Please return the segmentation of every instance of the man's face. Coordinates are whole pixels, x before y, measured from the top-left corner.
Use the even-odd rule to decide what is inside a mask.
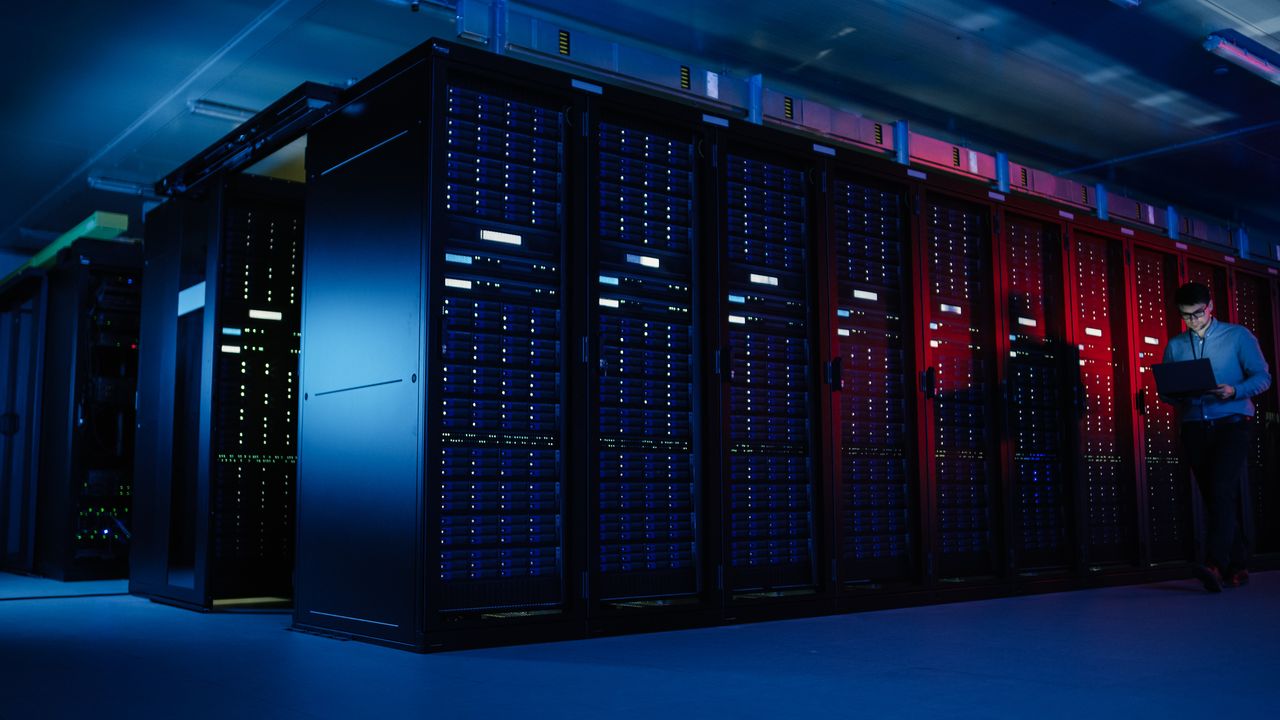
[[[1184,305],[1178,305],[1179,312],[1188,329],[1194,332],[1199,333],[1203,332],[1210,322],[1212,317],[1213,309],[1213,304],[1210,302],[1206,304]]]

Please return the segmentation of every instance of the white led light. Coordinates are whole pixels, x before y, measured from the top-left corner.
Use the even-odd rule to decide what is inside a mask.
[[[730,315],[728,318],[728,322],[735,324],[746,324],[746,318],[743,316],[734,315]]]
[[[225,353],[239,354],[241,351],[241,347],[232,345],[221,345],[221,351]]]
[[[600,275],[598,279],[601,284],[616,286],[619,285],[619,279],[615,277],[610,276]]]
[[[1159,345],[1160,343],[1158,339],[1153,337],[1148,336],[1144,336],[1143,340],[1146,344],[1153,345]]]
[[[754,283],[774,286],[778,286],[778,278],[761,274],[752,273],[750,276],[750,281]]]
[[[226,327],[222,329],[222,334],[226,335],[237,336],[242,335],[242,330],[239,328],[234,328]]]
[[[1032,327],[1036,327],[1038,324],[1036,320],[1031,318],[1022,317],[1018,317],[1018,321],[1019,325],[1027,326]]]
[[[874,292],[859,290],[854,290],[853,294],[854,298],[873,301],[878,301],[878,294]]]
[[[522,245],[522,237],[519,235],[489,230],[481,230],[480,234],[480,238],[484,240],[514,245]]]
[[[599,298],[599,305],[604,307],[617,308],[620,306],[620,302],[616,299],[606,298]]]
[[[655,257],[632,254],[626,254],[626,261],[635,264],[639,264],[646,267],[656,268],[660,267],[660,260]]]
[[[1102,337],[1103,333],[1101,329],[1096,328],[1086,327],[1084,332],[1088,335],[1096,337]]]
[[[472,263],[472,257],[470,256],[447,253],[445,257],[446,262],[448,262],[471,265]]]
[[[945,303],[940,305],[941,311],[946,312],[957,314],[962,314],[962,307],[946,304]]]
[[[249,318],[278,321],[283,319],[282,313],[277,311],[272,311],[251,309],[249,312]]]
[[[463,289],[472,289],[472,283],[468,280],[449,278],[445,278],[444,283],[446,287],[449,287]]]

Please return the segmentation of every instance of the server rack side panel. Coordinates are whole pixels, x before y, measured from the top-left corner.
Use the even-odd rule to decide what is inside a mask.
[[[211,447],[211,512],[210,593],[215,599],[245,597],[291,597],[295,511],[297,379],[303,208],[302,185],[264,177],[238,176],[228,180],[222,218],[216,322]]]
[[[591,127],[591,206],[588,281],[588,335],[595,341],[587,348],[591,428],[589,464],[593,469],[587,525],[592,601],[612,610],[697,605],[703,598],[706,551],[702,506],[703,483],[702,404],[699,400],[702,311],[700,274],[702,254],[697,147],[704,137],[692,125],[674,126],[649,120],[652,111],[602,105],[599,119]]]
[[[721,251],[720,291],[723,296],[722,317],[717,318],[724,340],[719,359],[723,397],[721,478],[725,530],[723,551],[726,592],[734,599],[746,600],[816,592],[821,582],[817,569],[825,554],[820,527],[821,470],[817,386],[816,294],[814,290],[813,196],[808,175],[814,163],[740,141],[725,132],[717,156]]]
[[[83,289],[79,272],[54,267],[48,275],[48,306],[46,317],[45,377],[42,389],[41,437],[38,479],[36,541],[36,572],[60,580],[66,579],[72,557],[71,543],[65,541],[71,527],[70,506],[72,499],[71,479],[77,463],[74,444],[76,409],[77,371],[82,348],[79,341]]]
[[[1078,475],[1082,516],[1081,537],[1085,561],[1092,566],[1136,563],[1138,550],[1136,493],[1137,483],[1128,449],[1131,445],[1128,381],[1128,330],[1126,314],[1123,245],[1092,233],[1078,232],[1072,237],[1077,301],[1074,335],[1080,353],[1078,382],[1081,387],[1081,452]]]
[[[411,66],[313,127],[308,136],[306,230],[302,288],[301,403],[299,413],[295,624],[331,629],[388,643],[410,646],[419,645],[419,564],[422,504],[421,459],[424,391],[422,293],[426,158],[424,121],[431,80],[423,64]]]
[[[931,405],[933,454],[930,458],[934,533],[935,573],[940,579],[994,576],[1002,566],[1001,508],[1003,504],[996,432],[998,426],[994,324],[995,303],[992,272],[992,250],[987,207],[933,192],[926,192],[921,210],[927,286],[922,292],[925,304],[927,368],[921,381]]]
[[[1171,338],[1182,330],[1173,301],[1174,293],[1179,284],[1179,259],[1175,255],[1137,244],[1133,250],[1137,321],[1136,343],[1137,371],[1135,401],[1142,444],[1141,460],[1145,476],[1146,540],[1150,563],[1183,562],[1194,555],[1195,535],[1189,479],[1180,459],[1176,411],[1173,406],[1160,401],[1150,365],[1162,362],[1164,349]]]
[[[40,413],[43,370],[47,284],[42,273],[19,280],[23,288],[7,287],[6,309],[0,316],[4,324],[3,365],[0,381],[5,386],[4,427],[0,445],[3,449],[0,508],[0,566],[20,572],[32,573],[35,563],[35,535],[38,487]]]
[[[919,472],[915,418],[918,405],[915,390],[915,320],[912,265],[916,257],[908,217],[909,187],[862,176],[838,167],[831,176],[828,262],[833,276],[830,308],[833,356],[833,462],[835,553],[840,579],[846,589],[864,589],[919,581],[921,546]]]
[[[523,87],[511,84],[510,75],[450,63],[436,77],[431,235],[427,246],[431,268],[427,303],[431,333],[427,423],[426,627],[429,633],[513,624],[541,624],[566,618],[575,608],[567,564],[570,485],[585,480],[571,476],[566,412],[570,369],[577,354],[571,351],[566,267],[573,247],[569,170],[573,155],[569,117],[574,100],[531,78]]]
[[[1072,463],[1070,423],[1075,398],[1072,365],[1076,355],[1068,343],[1064,304],[1063,243],[1060,225],[1011,212],[1003,214],[1004,265],[1003,299],[1008,343],[1005,365],[1005,395],[1012,504],[1011,547],[1014,567],[1021,572],[1060,571],[1070,567],[1073,557],[1073,487],[1069,474]]]

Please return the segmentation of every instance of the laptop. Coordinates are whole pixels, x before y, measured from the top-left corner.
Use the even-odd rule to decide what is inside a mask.
[[[1218,385],[1209,359],[1201,358],[1193,360],[1155,364],[1151,366],[1159,393],[1171,397],[1191,397],[1212,392]]]

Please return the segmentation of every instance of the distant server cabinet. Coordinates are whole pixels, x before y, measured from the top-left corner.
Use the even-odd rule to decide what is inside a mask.
[[[924,193],[919,241],[924,249],[925,277],[920,298],[924,309],[925,367],[921,379],[929,428],[926,454],[932,479],[929,503],[934,577],[948,579],[991,577],[1001,574],[1004,568],[1003,497],[999,454],[998,371],[995,349],[996,301],[991,270],[994,261],[988,207],[934,192]]]
[[[1254,423],[1254,441],[1249,453],[1247,506],[1250,510],[1249,526],[1254,552],[1262,554],[1280,553],[1280,406],[1277,402],[1280,392],[1277,388],[1277,378],[1280,372],[1277,366],[1277,286],[1275,281],[1264,275],[1237,270],[1232,273],[1233,304],[1235,321],[1250,330],[1256,337],[1271,374],[1272,386],[1264,393],[1252,398],[1256,412]]]
[[[302,255],[302,187],[297,183],[249,175],[220,175],[197,190],[171,199],[148,214],[138,404],[136,527],[129,591],[176,604],[208,609],[245,598],[286,600],[292,596],[300,271]]]
[[[29,289],[6,313],[6,330],[14,345],[5,345],[7,394],[12,403],[5,419],[5,550],[13,568],[65,581],[124,577],[127,573],[130,542],[134,408],[138,332],[140,249],[136,244],[82,239],[60,252],[54,265],[44,272],[17,279]]]
[[[830,444],[837,450],[832,457],[834,556],[842,588],[866,590],[915,584],[921,580],[920,456],[916,422],[918,403],[914,375],[916,347],[913,267],[919,256],[909,234],[907,187],[840,169],[832,172],[829,189],[828,251],[823,259],[829,288],[827,304],[832,363],[826,371],[832,388]]]
[[[1187,471],[1181,461],[1176,412],[1172,405],[1160,401],[1150,366],[1161,362],[1169,339],[1183,330],[1172,298],[1180,282],[1180,260],[1178,255],[1136,243],[1133,248],[1133,304],[1136,309],[1136,339],[1137,377],[1133,383],[1140,442],[1144,496],[1140,502],[1145,517],[1147,558],[1151,564],[1184,562],[1194,556],[1196,535],[1193,513],[1193,496]]]
[[[723,583],[731,601],[818,592],[818,568],[825,555],[821,518],[823,481],[818,414],[817,312],[815,284],[812,161],[776,153],[780,142],[773,147],[725,132],[716,147],[719,234],[720,344],[716,365],[720,382],[720,501]]]
[[[0,435],[0,567],[19,572],[35,572],[35,533],[41,396],[43,370],[46,294],[45,273],[36,269],[11,279],[0,290]]]
[[[1076,413],[1078,369],[1068,363],[1073,356],[1067,343],[1062,235],[1058,224],[1007,212],[1003,224],[1002,282],[1003,310],[1009,343],[1005,362],[1005,416],[1008,450],[1011,527],[1010,543],[1012,567],[1020,572],[1062,571],[1071,567],[1076,557],[1073,545],[1078,534],[1073,526],[1077,504],[1071,474],[1074,467],[1076,433],[1070,425]]]
[[[1080,425],[1079,465],[1077,473],[1077,496],[1081,514],[1080,542],[1083,560],[1091,569],[1117,565],[1134,566],[1139,561],[1138,514],[1136,492],[1136,474],[1132,455],[1131,402],[1135,394],[1129,387],[1128,335],[1125,254],[1122,244],[1092,233],[1081,231],[1073,233],[1071,243],[1076,311],[1073,335],[1079,353],[1078,374]]]

